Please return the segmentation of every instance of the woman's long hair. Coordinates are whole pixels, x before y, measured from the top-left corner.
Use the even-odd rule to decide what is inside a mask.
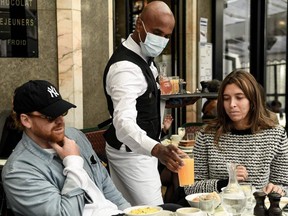
[[[230,84],[234,84],[238,86],[243,92],[246,97],[250,103],[250,109],[248,113],[249,117],[248,127],[250,128],[252,133],[255,133],[263,129],[271,128],[275,126],[275,123],[271,120],[267,114],[266,108],[264,107],[261,95],[261,91],[259,87],[258,83],[254,77],[249,72],[242,70],[235,70],[226,76],[222,82],[218,93],[217,112],[217,116],[215,120],[211,120],[205,128],[205,132],[209,133],[210,132],[216,133],[215,136],[215,143],[217,144],[220,136],[224,133],[230,132],[234,128],[234,124],[227,114],[224,108],[224,101],[223,94],[226,86]]]

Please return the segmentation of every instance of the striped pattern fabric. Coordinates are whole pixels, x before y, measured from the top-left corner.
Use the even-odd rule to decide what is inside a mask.
[[[202,130],[198,133],[195,146],[193,150],[195,161],[195,184],[192,186],[184,188],[186,194],[217,191],[217,182],[222,179],[228,179],[229,177],[226,164],[228,162],[233,162],[245,166],[248,172],[248,182],[251,182],[256,189],[260,189],[270,182],[287,187],[288,185],[288,144],[286,130],[280,126],[275,127],[275,128],[263,130],[255,134],[247,133],[228,133],[221,136],[219,142],[219,147],[213,143],[214,135],[205,133],[205,135]]]

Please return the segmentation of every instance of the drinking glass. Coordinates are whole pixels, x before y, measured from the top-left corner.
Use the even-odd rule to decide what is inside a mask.
[[[178,134],[181,138],[182,140],[185,135],[186,129],[183,127],[179,127],[178,130]]]
[[[200,196],[199,199],[199,208],[209,216],[213,216],[215,212],[214,203],[215,202],[214,198],[208,198],[208,197],[204,195],[205,196]]]
[[[187,133],[186,137],[188,141],[189,140],[195,140],[195,133]]]
[[[245,195],[246,199],[246,208],[248,211],[252,209],[254,207],[255,203],[254,201],[255,201],[253,194],[252,184],[248,182],[240,182],[239,184],[243,191]]]
[[[189,157],[182,158],[182,159],[184,162],[184,166],[180,168],[180,170],[178,172],[179,186],[182,187],[192,185],[194,184],[194,159],[193,154],[190,154]]]
[[[178,94],[179,92],[179,76],[174,76],[170,77],[170,79],[172,86],[172,94]]]

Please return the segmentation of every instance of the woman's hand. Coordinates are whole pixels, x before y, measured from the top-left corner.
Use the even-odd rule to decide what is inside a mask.
[[[285,194],[285,192],[281,186],[273,184],[274,183],[268,183],[263,189],[263,191],[267,194],[272,193],[270,192],[275,192],[281,195],[282,196],[286,195]]]
[[[240,181],[247,181],[248,177],[248,173],[245,166],[241,165],[238,165],[236,168],[236,172],[237,180]]]

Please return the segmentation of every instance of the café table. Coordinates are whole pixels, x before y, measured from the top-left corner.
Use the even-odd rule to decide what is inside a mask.
[[[215,208],[215,212],[214,212],[213,216],[232,216],[225,212],[225,211],[222,205],[221,204]],[[254,216],[253,212],[254,210],[254,208],[255,202],[254,205],[250,206],[250,207],[245,209],[241,216]],[[166,210],[164,210],[160,213],[156,215],[159,216],[176,216],[178,215],[174,212]],[[288,205],[288,197],[282,197],[280,202],[279,205],[282,209],[287,203]],[[265,204],[268,209],[270,204],[268,199],[266,197]],[[288,216],[288,212],[284,212],[283,210],[282,215],[283,216]],[[206,214],[204,212],[203,216]]]
[[[223,208],[224,207],[220,204],[215,210],[214,216],[229,216],[231,215],[227,214]],[[254,216],[253,212],[254,210],[255,203],[254,201],[253,205],[248,208],[246,208],[242,214],[242,216]],[[288,197],[282,197],[280,202],[279,205],[281,209],[287,204],[288,204]],[[267,208],[268,210],[270,205],[268,198],[265,199],[265,204]],[[286,212],[282,211],[282,216],[288,216],[288,212]]]
[[[215,212],[213,216],[232,216],[225,212],[225,211],[221,205],[219,206],[215,209]],[[156,216],[176,216],[178,215],[174,212],[169,211],[165,210],[158,215]],[[247,209],[243,212],[241,216],[254,216],[253,212],[253,208],[249,210],[247,210]],[[282,212],[282,216],[288,216],[288,212]]]
[[[226,213],[222,205],[220,204],[215,210],[214,216],[231,216],[227,213]],[[254,210],[254,205],[252,206],[248,209],[246,208],[242,214],[242,216],[254,216],[253,212]],[[280,203],[280,207],[283,208],[288,202],[288,197],[282,197]],[[267,198],[265,201],[265,204],[268,209],[269,207],[269,202]],[[286,212],[282,211],[282,216],[288,216],[288,212]]]

